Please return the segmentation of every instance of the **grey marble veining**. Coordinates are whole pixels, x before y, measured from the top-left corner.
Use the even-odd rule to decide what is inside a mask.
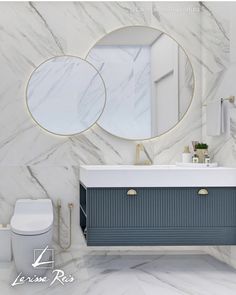
[[[73,275],[75,279],[73,283],[62,286],[59,282],[50,287],[48,284],[29,284],[18,286],[13,288],[9,286],[16,275],[12,263],[6,264],[0,270],[0,277],[1,290],[5,295],[18,294],[39,294],[68,294],[95,295],[102,294],[107,295],[112,293],[116,295],[129,294],[149,295],[154,294],[177,295],[181,294],[185,295],[212,294],[218,295],[222,294],[231,295],[235,294],[236,290],[235,276],[236,272],[230,267],[207,255],[166,255],[155,253],[147,255],[110,254],[94,252],[90,253],[82,252],[66,252],[56,254],[56,267],[62,269],[67,273]]]
[[[234,79],[235,65],[232,57],[235,50],[235,44],[232,44],[232,39],[235,34],[235,30],[234,21],[236,9],[235,3],[223,2],[214,3],[204,2],[201,3],[202,17],[202,44],[202,58],[207,66],[203,70],[203,77],[202,98],[203,104],[221,97],[227,97],[230,95],[235,95],[235,91],[236,91]],[[223,165],[235,167],[236,163],[235,142],[235,121],[236,107],[228,103],[229,114],[228,118],[229,122],[229,127],[226,133],[216,137],[210,137],[206,135],[206,126],[205,107],[202,108],[203,121],[202,122],[202,131],[203,141],[207,141],[210,147],[210,151],[213,159]],[[235,267],[236,265],[236,250],[235,246],[223,246],[219,247],[208,247],[207,252],[212,255],[225,262],[230,264]]]
[[[76,57],[68,56],[60,56],[48,60],[42,64],[32,73],[27,86],[27,105],[34,120],[42,127],[50,132],[62,135],[68,135],[81,133],[91,127],[98,120],[101,115],[105,105],[106,93],[104,83],[99,73],[91,64],[84,60]]]
[[[28,115],[25,105],[25,87],[31,72],[43,61],[55,55],[60,55],[62,47],[65,54],[75,54],[84,57],[92,45],[107,32],[125,25],[137,24],[142,25],[149,25],[159,28],[162,22],[158,24],[154,23],[154,17],[151,13],[152,9],[151,3],[83,3],[49,3],[45,4],[36,2],[33,3],[34,8],[26,2],[14,5],[5,3],[1,4],[1,25],[3,29],[4,46],[3,53],[0,58],[3,65],[2,70],[5,78],[1,88],[2,98],[0,102],[1,114],[0,124],[4,127],[4,132],[0,136],[0,160],[2,165],[62,165],[86,163],[133,163],[134,155],[134,144],[108,135],[96,126],[82,135],[72,138],[63,138],[48,134],[34,123]],[[176,143],[180,140],[173,136],[176,130],[167,137],[163,137],[151,142],[151,144],[164,147],[167,143],[172,146],[172,150],[162,151],[165,155],[164,160],[170,162],[174,162],[178,156],[175,149],[182,150],[182,143]],[[198,104],[193,107],[188,119],[176,129],[182,133],[183,141],[187,141],[192,137],[200,137],[200,128],[190,130],[188,127],[190,122],[201,119],[197,112]],[[187,14],[180,14],[177,21],[182,22],[186,17],[190,20]],[[8,121],[11,116],[15,120]],[[17,49],[20,43],[21,51]],[[195,42],[193,50],[197,48]],[[89,143],[89,150],[85,145]],[[60,23],[64,22],[63,29]],[[161,157],[156,157],[158,162]],[[57,9],[54,13],[55,4]],[[163,13],[168,15],[168,11]],[[28,24],[31,19],[31,25]],[[172,157],[175,152],[175,158]],[[191,52],[191,48],[187,51]]]
[[[197,80],[194,101],[184,120],[171,132],[158,139],[145,142],[145,146],[155,158],[155,163],[174,163],[182,151],[182,147],[194,138],[199,139],[201,135],[201,124],[199,91],[201,76],[201,65],[198,61],[200,54],[200,41],[195,37],[199,35],[199,15],[194,13],[194,17],[185,12],[171,16],[167,8],[168,4],[162,4],[161,19],[157,21],[155,9],[159,9],[158,3],[153,4],[149,2],[120,2],[95,3],[77,2],[59,3],[24,2],[20,3],[0,3],[0,23],[1,29],[0,40],[2,44],[0,58],[1,66],[0,73],[2,82],[0,86],[0,126],[3,131],[0,135],[0,172],[2,176],[0,206],[3,213],[0,218],[0,222],[9,222],[16,199],[25,197],[40,198],[50,197],[56,205],[56,199],[61,198],[63,202],[63,243],[67,241],[66,231],[68,217],[67,202],[72,201],[78,205],[78,165],[83,164],[133,164],[135,159],[135,142],[124,140],[110,135],[97,126],[81,135],[70,137],[61,137],[47,133],[32,121],[27,111],[25,100],[25,91],[28,80],[33,70],[46,59],[63,54],[75,55],[85,57],[90,48],[102,37],[108,32],[124,26],[133,25],[149,25],[153,27],[162,29],[171,25],[168,31],[186,49],[194,68]],[[75,231],[73,243],[77,245],[83,243],[81,236],[77,234],[78,219],[75,212],[73,224]],[[188,34],[185,39],[186,27],[193,31],[195,35]],[[183,3],[177,3],[175,7],[183,7]],[[57,222],[55,218],[55,231]]]
[[[194,140],[204,139],[204,111],[202,124],[202,101],[212,100],[217,94],[217,87],[222,79],[222,72],[226,70],[230,62],[230,38],[235,32],[230,30],[229,13],[231,9],[230,3],[164,2],[34,2],[0,2],[0,65],[0,109],[1,113],[0,120],[1,131],[0,136],[0,207],[1,211],[0,222],[5,223],[9,222],[16,199],[25,197],[40,198],[51,197],[54,203],[60,197],[63,201],[63,241],[66,242],[67,211],[66,204],[71,201],[78,205],[78,165],[83,164],[130,164],[134,162],[135,152],[135,142],[127,141],[110,135],[97,126],[81,135],[70,137],[61,137],[47,133],[34,123],[28,114],[25,102],[25,91],[28,79],[33,70],[46,59],[63,54],[77,55],[84,58],[92,46],[108,32],[124,26],[133,25],[147,25],[164,31],[172,36],[182,45],[189,57],[194,69],[195,79],[195,93],[189,110],[181,122],[170,132],[159,138],[143,142],[148,149],[153,151],[155,163],[175,163],[179,158],[184,146]],[[119,275],[115,278],[110,270],[117,268],[111,264],[105,270],[102,280],[107,286],[105,276],[121,288],[127,283],[129,289],[118,289],[120,294],[131,293],[132,286],[141,286],[135,293],[145,294],[143,289],[153,286],[162,291],[163,283],[169,290],[170,294],[204,294],[200,287],[206,282],[198,270],[198,280],[192,293],[190,282],[186,287],[187,275],[182,282],[185,290],[176,290],[167,284],[155,278],[158,274],[144,276],[140,269],[141,276],[128,272],[113,272]],[[234,294],[234,283],[230,278],[235,275],[228,269],[222,273],[203,263],[204,267],[209,269],[207,280],[209,284],[208,294],[213,291],[217,294]],[[220,159],[223,164],[230,151],[230,161],[236,164],[235,141],[235,119],[232,115],[231,124],[231,135],[229,139],[221,138],[208,141],[217,159]],[[235,247],[224,248],[209,248],[209,253],[236,266]],[[93,270],[81,266],[81,273],[79,284],[86,294],[91,294],[89,274],[93,277]],[[15,290],[9,289],[8,274],[1,265],[1,293],[16,294]],[[80,265],[82,259],[67,253],[67,258],[62,258],[66,265]],[[83,243],[80,235],[74,234],[74,242],[77,246]],[[78,222],[75,214],[73,224],[76,234]],[[71,286],[71,295],[79,292]],[[95,277],[93,282],[99,283],[101,277]],[[53,294],[57,294],[57,288],[49,290]],[[225,285],[218,286],[222,280],[226,281]],[[105,292],[101,283],[98,290]],[[192,266],[198,259],[189,261]],[[191,269],[187,261],[186,270]],[[146,263],[137,259],[139,263]],[[181,258],[177,263],[182,263]],[[84,275],[84,283],[81,279]],[[37,290],[38,294],[43,291]]]
[[[118,136],[126,138],[146,138],[151,137],[151,93],[150,84],[151,78],[150,55],[150,50],[149,46],[110,46],[95,46],[89,53],[86,59],[97,68],[103,79],[106,86],[106,91],[107,95],[105,108],[98,122],[99,125],[107,131]]]

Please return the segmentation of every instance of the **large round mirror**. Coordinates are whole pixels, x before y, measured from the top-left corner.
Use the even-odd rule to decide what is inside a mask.
[[[100,75],[93,65],[86,61],[77,57],[67,56],[59,56],[48,60],[39,66],[32,74],[28,83],[27,90],[27,106],[34,120],[42,127],[48,131],[60,135],[69,135],[81,133],[93,125],[101,115],[105,105],[105,85]]]
[[[102,115],[98,121],[99,125],[111,134],[124,138],[135,140],[152,138],[160,135],[166,132],[175,126],[183,117],[190,105],[193,96],[194,84],[193,70],[190,61],[182,47],[172,38],[166,34],[156,29],[148,27],[133,26],[123,28],[112,32],[100,40],[89,52],[86,59],[95,66],[101,75],[105,83],[107,95],[106,104]]]

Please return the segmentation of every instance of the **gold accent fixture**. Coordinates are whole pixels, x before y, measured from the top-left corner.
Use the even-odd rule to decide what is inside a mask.
[[[133,189],[129,189],[127,192],[127,196],[136,196],[137,195],[137,191]]]
[[[235,96],[230,96],[226,98],[221,98],[221,103],[222,103],[227,100],[231,103],[235,103]],[[206,103],[204,104],[203,105],[203,106],[207,106],[207,103]]]
[[[153,163],[153,162],[151,158],[143,144],[140,143],[136,145],[136,154],[135,165],[152,165]],[[144,152],[147,158],[147,160],[142,162],[140,159],[140,156],[142,151]]]
[[[200,195],[204,196],[208,195],[208,190],[203,188],[198,191],[198,195]]]
[[[235,101],[235,96],[230,96],[227,98],[222,100],[229,100],[229,102],[234,103]]]
[[[74,205],[73,203],[68,203],[69,215],[69,242],[67,246],[62,246],[61,239],[61,207],[62,209],[61,201],[62,200],[58,199],[57,204],[57,209],[58,225],[58,229],[57,227],[58,233],[58,243],[61,249],[66,250],[70,248],[72,243],[72,212]]]

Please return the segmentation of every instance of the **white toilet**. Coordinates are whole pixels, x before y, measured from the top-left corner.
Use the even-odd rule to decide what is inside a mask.
[[[18,273],[22,272],[22,274],[31,276],[33,275],[42,276],[46,272],[48,265],[45,264],[37,267],[31,266],[42,251],[37,249],[43,249],[46,247],[51,248],[52,238],[53,216],[53,209],[51,200],[47,199],[40,199],[36,200],[28,199],[21,199],[16,202],[13,216],[11,220],[12,240],[12,246],[14,259],[16,267]],[[49,262],[51,251],[48,250],[44,252],[41,260]]]

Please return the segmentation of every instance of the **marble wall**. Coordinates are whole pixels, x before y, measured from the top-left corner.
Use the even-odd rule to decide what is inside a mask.
[[[1,209],[0,222],[9,222],[16,199],[24,197],[43,198],[51,198],[55,205],[58,198],[62,199],[64,207],[63,212],[64,234],[67,225],[68,211],[65,204],[72,201],[77,205],[79,196],[78,186],[79,164],[124,164],[133,163],[135,156],[135,142],[120,139],[112,136],[95,126],[81,135],[70,137],[62,137],[50,134],[42,129],[32,120],[27,111],[25,100],[25,89],[31,73],[42,62],[51,57],[65,54],[78,56],[84,58],[95,42],[109,32],[122,27],[132,25],[142,25],[158,28],[172,35],[185,49],[189,56],[195,71],[195,93],[190,110],[183,120],[174,130],[159,138],[145,142],[146,147],[154,154],[156,163],[173,163],[179,156],[184,145],[193,139],[201,139],[201,110],[200,106],[201,80],[201,49],[200,30],[201,24],[199,4],[191,2],[187,3],[115,2],[74,2],[47,2],[31,2],[11,3],[1,2],[0,7],[0,41],[1,45],[0,64],[1,83],[0,88],[0,107],[1,111],[0,122],[1,129],[0,140],[0,172],[2,181],[0,183],[0,205]],[[76,229],[78,217],[74,209],[74,228]]]
[[[208,2],[201,4],[202,12],[202,31],[201,35],[202,39],[202,61],[204,65],[203,70],[203,77],[202,98],[203,104],[223,97],[227,97],[231,95],[236,95],[236,86],[235,82],[236,68],[235,64],[236,58],[236,44],[235,40],[236,32],[236,22],[235,20],[236,6],[235,2]],[[225,133],[219,136],[211,137],[207,136],[206,129],[206,124],[205,107],[202,108],[202,137],[209,145],[210,153],[213,159],[221,165],[236,167],[236,161],[236,105],[224,101],[224,105],[228,110],[226,114],[227,122],[227,129]],[[208,253],[229,264],[236,267],[236,247],[224,246],[218,247],[207,247]]]
[[[70,137],[61,137],[47,133],[34,123],[26,110],[25,91],[27,82],[32,71],[45,60],[54,56],[68,54],[84,58],[91,47],[105,34],[118,28],[130,25],[145,25],[157,28],[169,34],[177,40],[186,51],[194,68],[195,78],[195,89],[193,101],[188,112],[175,128],[161,137],[144,142],[147,149],[151,151],[157,164],[172,163],[179,159],[184,146],[195,140],[202,140],[202,102],[212,97],[221,78],[221,74],[230,64],[229,51],[229,31],[230,25],[227,17],[231,4],[200,2],[76,2],[0,2],[0,74],[1,78],[0,89],[0,124],[1,128],[0,139],[0,222],[8,223],[13,210],[15,200],[22,197],[43,198],[51,198],[55,205],[58,198],[63,200],[63,237],[65,242],[68,215],[67,202],[74,202],[75,206],[73,223],[74,231],[73,245],[83,245],[82,239],[78,232],[78,218],[76,208],[79,196],[78,184],[80,164],[126,164],[133,163],[135,155],[135,142],[119,139],[108,134],[97,126],[95,126],[81,135]],[[232,121],[232,133],[229,140],[215,139],[209,142],[217,160],[229,150],[235,160],[235,138],[233,133],[236,121]]]

